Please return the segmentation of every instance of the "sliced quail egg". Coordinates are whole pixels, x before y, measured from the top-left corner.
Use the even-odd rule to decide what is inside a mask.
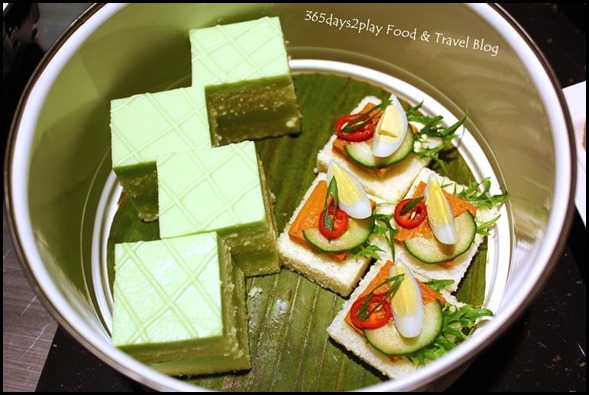
[[[395,327],[402,336],[408,338],[416,337],[420,334],[424,319],[424,312],[421,291],[411,271],[406,265],[399,261],[397,261],[390,270],[390,277],[401,274],[405,274],[398,289],[393,295],[391,299],[391,307],[393,315]]]
[[[392,103],[386,107],[375,129],[372,144],[372,152],[375,157],[387,157],[394,153],[400,146],[404,139],[408,129],[408,123],[405,111],[398,99],[395,95],[391,95]]]
[[[339,208],[345,212],[351,217],[359,219],[371,217],[372,213],[372,207],[365,191],[358,179],[334,160],[331,160],[328,165],[327,180],[328,186],[334,176],[336,180],[338,191]]]
[[[448,200],[443,191],[435,175],[431,174],[428,179],[424,192],[428,220],[435,237],[442,243],[450,245],[457,243],[457,232],[453,213]]]

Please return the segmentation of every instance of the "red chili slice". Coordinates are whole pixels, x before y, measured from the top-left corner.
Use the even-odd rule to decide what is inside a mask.
[[[415,199],[405,199],[399,202],[395,208],[394,217],[397,224],[404,228],[408,229],[412,229],[420,225],[424,220],[426,218],[427,212],[425,203],[421,200],[415,203]],[[411,203],[416,205],[408,209],[405,207]]]
[[[353,324],[360,329],[375,329],[384,326],[392,317],[392,313],[389,300],[382,294],[370,294],[359,298],[352,306],[350,312],[350,316]],[[362,312],[365,299],[370,296],[370,299]],[[368,314],[365,318],[361,316],[366,313]]]
[[[336,239],[345,233],[348,228],[349,221],[349,217],[347,213],[340,209],[333,206],[330,206],[328,210],[329,215],[333,217],[333,230],[328,229],[325,225],[325,210],[321,211],[318,223],[318,227],[322,235],[329,239]]]
[[[375,131],[376,123],[366,115],[367,116],[362,116],[362,114],[350,114],[341,117],[336,121],[335,130],[337,137],[343,140],[351,142],[359,142],[368,140],[372,138]],[[350,123],[352,123],[351,131],[347,132],[343,129]]]

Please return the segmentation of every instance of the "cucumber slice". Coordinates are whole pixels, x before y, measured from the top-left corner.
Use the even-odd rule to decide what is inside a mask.
[[[363,219],[350,218],[348,228],[343,235],[336,239],[329,239],[324,236],[321,233],[318,228],[311,228],[303,230],[303,235],[308,243],[320,251],[332,253],[348,251],[363,244],[368,238],[372,232],[374,224],[374,220],[373,216]]]
[[[375,329],[365,329],[363,333],[368,342],[376,349],[388,356],[398,356],[410,354],[419,350],[433,343],[441,332],[443,323],[443,317],[441,304],[437,299],[429,303],[424,306],[424,323],[420,334],[414,338],[406,338],[401,335],[396,328],[393,319],[382,327]]]
[[[404,159],[413,151],[414,140],[414,136],[410,128],[407,132],[404,139],[399,148],[388,157],[377,157],[373,155],[372,150],[371,142],[360,142],[348,144],[344,146],[344,149],[349,158],[356,163],[366,168],[372,169],[383,168],[387,167],[399,162]]]
[[[457,244],[451,245],[447,245],[440,242],[434,237],[427,238],[423,237],[417,237],[404,241],[404,245],[408,252],[416,258],[425,263],[432,264],[439,263],[451,260],[466,252],[471,246],[475,238],[477,226],[473,215],[467,211],[455,218],[455,222],[458,240]]]

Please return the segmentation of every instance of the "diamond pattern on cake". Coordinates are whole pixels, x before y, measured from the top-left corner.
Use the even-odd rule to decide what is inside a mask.
[[[192,30],[190,34],[193,78],[193,86],[206,86],[260,79],[288,73],[288,59],[278,18],[262,18],[257,20],[227,25],[219,25],[209,28]]]
[[[254,143],[248,141],[242,143],[232,144],[207,150],[191,151],[167,156],[158,161],[160,226],[160,237],[170,237],[198,232],[215,231],[233,227],[237,225],[251,224],[266,220],[257,159]]]
[[[204,89],[194,88],[179,88],[174,90],[136,95],[123,99],[112,100],[111,108],[112,154],[114,167],[130,165],[147,162],[155,162],[158,156],[166,153],[205,148],[211,146],[210,134]]]
[[[113,328],[113,341],[118,345],[163,343],[218,336],[222,336],[223,332],[222,318],[221,283],[219,270],[217,236],[213,233],[178,238],[146,242],[124,243],[116,245],[116,272],[114,288],[115,304],[113,322],[117,324]]]

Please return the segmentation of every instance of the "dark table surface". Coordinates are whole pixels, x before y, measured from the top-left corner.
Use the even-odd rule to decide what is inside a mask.
[[[448,392],[459,391],[586,391],[586,269],[581,260],[585,253],[586,227],[577,213],[570,233],[567,245],[552,276],[532,305],[504,335],[478,358],[455,383],[448,388]],[[531,36],[551,64],[563,88],[586,80],[585,3],[562,5],[542,3],[538,4],[501,4]],[[36,387],[36,391],[141,391],[145,389],[104,364],[70,337],[62,328],[58,327],[53,338]],[[51,12],[50,6],[41,7],[52,20],[44,22],[52,25],[48,40],[63,30],[84,7],[79,4],[70,6],[70,13]],[[7,325],[5,321],[4,328],[4,367],[5,391],[8,372],[6,367],[7,351]],[[4,236],[4,265],[6,290],[6,258],[11,252]],[[5,102],[7,94],[5,85]]]

